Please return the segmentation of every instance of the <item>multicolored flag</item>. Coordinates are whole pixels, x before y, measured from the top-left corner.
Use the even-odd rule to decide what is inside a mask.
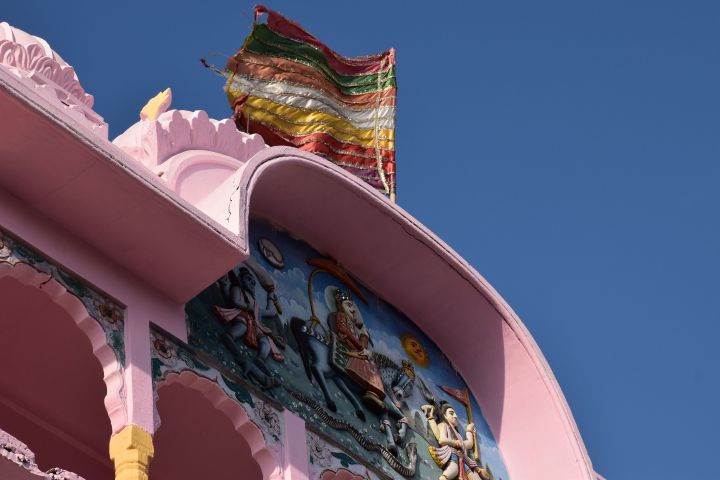
[[[322,156],[364,180],[394,200],[396,175],[394,138],[396,98],[395,58],[393,49],[379,54],[354,58],[347,58],[333,51],[297,24],[261,5],[255,8],[255,24],[241,49],[228,61],[226,75],[228,79],[225,87],[229,102],[234,110],[237,126],[244,131],[260,134],[268,144],[293,146]],[[267,14],[266,23],[259,23],[263,14]]]

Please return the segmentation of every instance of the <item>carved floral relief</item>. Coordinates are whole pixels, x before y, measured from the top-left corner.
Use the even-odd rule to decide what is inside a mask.
[[[21,31],[4,22],[0,22],[0,67],[12,74],[28,87],[62,110],[68,115],[102,138],[107,140],[108,126],[101,117],[93,109],[94,97],[87,93],[81,85],[73,67],[64,62],[49,46],[44,40]]]
[[[22,442],[8,433],[0,429],[0,458],[10,462],[39,480],[85,480],[84,478],[74,473],[55,467],[50,469],[46,472],[42,472],[39,468],[35,460],[35,454]],[[9,472],[9,467],[4,467],[3,470],[6,474]]]

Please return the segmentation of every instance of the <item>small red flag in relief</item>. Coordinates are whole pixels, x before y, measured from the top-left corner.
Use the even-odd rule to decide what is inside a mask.
[[[462,390],[451,387],[444,386],[438,385],[439,388],[462,404],[466,407],[470,407],[470,399],[469,401],[467,390]]]

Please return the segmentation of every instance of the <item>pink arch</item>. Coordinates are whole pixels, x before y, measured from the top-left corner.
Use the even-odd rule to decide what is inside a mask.
[[[103,369],[103,378],[107,391],[104,402],[111,424],[113,433],[119,432],[127,423],[127,413],[124,398],[124,377],[122,368],[113,349],[108,345],[105,332],[95,319],[90,316],[84,304],[49,274],[38,270],[29,264],[23,262],[11,263],[4,261],[0,263],[0,278],[11,278],[22,284],[34,287],[45,294],[51,300],[66,312],[90,341],[93,353]]]
[[[238,230],[239,247],[249,255],[248,228],[250,214],[267,219],[308,242],[320,251],[339,260],[362,281],[378,292],[409,317],[435,341],[466,380],[481,406],[513,477],[535,479],[594,479],[592,465],[566,400],[545,358],[527,329],[509,305],[479,273],[445,243],[400,207],[393,204],[362,181],[320,157],[288,147],[274,147],[258,153],[245,165],[238,183],[240,212]]]
[[[201,393],[211,404],[216,409],[221,412],[231,421],[234,428],[244,439],[250,448],[251,455],[260,468],[264,479],[277,480],[282,479],[282,469],[275,454],[267,447],[262,432],[250,419],[245,411],[239,403],[228,396],[217,383],[190,371],[186,370],[180,373],[171,373],[161,382],[157,386],[158,390],[167,385],[178,384]]]

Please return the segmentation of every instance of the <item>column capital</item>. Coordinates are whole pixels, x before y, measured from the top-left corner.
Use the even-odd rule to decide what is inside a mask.
[[[154,456],[154,449],[153,440],[151,434],[139,427],[131,424],[126,426],[118,433],[112,436],[110,443],[110,458],[114,461],[115,467],[115,480],[148,480],[150,462]]]

